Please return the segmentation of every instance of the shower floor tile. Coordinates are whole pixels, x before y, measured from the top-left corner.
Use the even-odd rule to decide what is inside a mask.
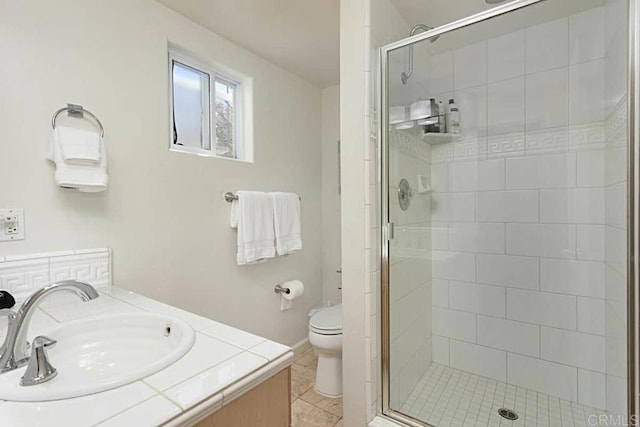
[[[483,377],[456,369],[433,363],[418,383],[405,403],[401,407],[400,412],[438,427],[458,427],[483,426],[518,427],[541,426],[558,427],[589,426],[588,416],[606,414],[606,412],[528,389]],[[504,407],[513,410],[520,416],[517,420],[511,421],[499,416],[498,410]]]

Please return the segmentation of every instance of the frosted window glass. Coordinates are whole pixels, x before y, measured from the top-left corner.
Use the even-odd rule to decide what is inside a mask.
[[[195,148],[212,149],[209,135],[210,124],[209,95],[209,81],[210,77],[207,73],[201,72],[178,62],[173,61],[173,113],[174,131],[173,140],[174,144]]]

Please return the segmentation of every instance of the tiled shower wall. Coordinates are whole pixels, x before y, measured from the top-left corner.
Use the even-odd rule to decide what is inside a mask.
[[[627,2],[623,0],[608,0],[605,6],[605,44],[606,60],[605,65],[606,125],[606,144],[604,165],[605,187],[605,294],[606,390],[607,409],[614,414],[626,414],[627,395],[626,391],[627,379],[626,313],[627,293],[626,249],[627,235],[627,130],[628,126],[627,103],[627,23],[628,19]]]
[[[432,93],[441,93],[440,99],[454,97],[461,108],[463,140],[432,147],[432,185],[435,191],[432,202],[433,310],[433,361],[606,410],[605,273],[605,160],[606,156],[605,59],[605,7],[601,7],[432,57]]]
[[[401,210],[397,201],[398,185],[401,179],[406,179],[414,190],[418,190],[418,176],[430,177],[430,146],[422,141],[421,137],[414,132],[404,132],[392,131],[390,135],[390,219],[394,224],[394,238],[390,243],[390,326],[390,372],[391,406],[398,409],[408,397],[431,363],[432,348],[431,311],[425,308],[431,307],[431,261],[430,257],[431,239],[429,231],[431,216],[431,200],[429,193],[415,194],[407,210]]]

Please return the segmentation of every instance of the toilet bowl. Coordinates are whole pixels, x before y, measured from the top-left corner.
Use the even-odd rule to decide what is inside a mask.
[[[314,390],[319,394],[329,397],[338,397],[342,395],[342,310],[341,303],[337,305],[323,309],[317,312],[310,318],[309,325],[309,341],[316,351],[318,355],[318,362]]]

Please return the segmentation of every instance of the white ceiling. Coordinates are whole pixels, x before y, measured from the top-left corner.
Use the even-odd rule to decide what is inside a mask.
[[[201,25],[322,88],[339,83],[339,0],[157,0],[161,3]]]

